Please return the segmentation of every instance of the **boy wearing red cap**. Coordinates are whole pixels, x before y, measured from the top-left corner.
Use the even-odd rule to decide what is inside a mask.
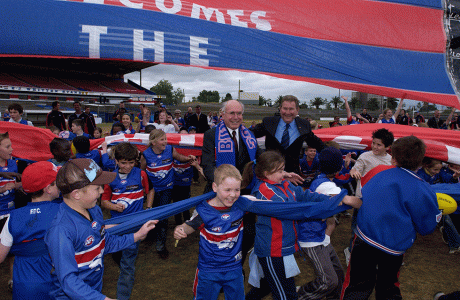
[[[58,210],[59,205],[51,201],[60,195],[55,181],[58,170],[54,163],[43,161],[29,165],[22,174],[23,189],[31,196],[32,201],[26,206],[12,211],[0,235],[0,263],[4,260],[9,252],[15,255],[13,274],[13,299],[51,299],[48,294],[52,283],[50,272],[52,267],[50,258],[43,238]]]
[[[120,236],[111,235],[105,231],[105,227],[101,209],[96,204],[99,197],[103,191],[102,185],[111,183],[115,179],[116,173],[105,172],[91,159],[80,158],[68,161],[59,171],[56,180],[57,186],[63,195],[64,202],[60,204],[58,212],[45,236],[45,241],[54,267],[52,271],[53,285],[49,295],[54,299],[84,299],[105,300],[110,299],[102,294],[102,279],[104,267],[104,255],[122,250],[145,238],[148,232],[156,226],[157,220],[146,222],[137,233]]]

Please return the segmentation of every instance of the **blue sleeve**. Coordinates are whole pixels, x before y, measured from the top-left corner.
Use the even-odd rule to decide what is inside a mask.
[[[416,202],[412,201],[408,201],[405,205],[411,216],[415,229],[419,234],[423,235],[427,235],[432,233],[435,229],[441,217],[441,213],[438,207],[437,198],[435,193],[429,186],[429,189],[421,189]]]
[[[59,283],[64,293],[71,299],[99,299],[104,300],[105,296],[99,292],[93,289],[78,277],[79,272],[77,263],[75,259],[75,251],[72,240],[72,233],[67,232],[67,230],[60,226],[57,226],[50,228],[45,237],[45,241],[51,257]]]
[[[106,241],[104,253],[113,253],[124,249],[134,244],[134,234],[126,234],[121,236],[113,235],[107,232],[106,231],[105,237]]]
[[[234,204],[238,209],[270,217],[274,217],[278,219],[294,220],[317,219],[324,219],[332,216],[340,212],[352,208],[347,205],[338,206],[347,192],[345,189],[341,193],[333,197],[322,195],[315,193],[306,194],[304,197],[310,198],[302,203],[296,202],[264,201],[251,201],[244,197],[240,197]]]
[[[458,183],[458,179],[454,179],[452,174],[450,174],[447,172],[443,170],[440,171],[439,175],[441,178],[441,182],[444,183]]]
[[[106,153],[105,153],[101,155],[102,165],[103,170],[108,171],[112,171],[116,169],[116,164],[114,160],[110,159],[108,154]]]

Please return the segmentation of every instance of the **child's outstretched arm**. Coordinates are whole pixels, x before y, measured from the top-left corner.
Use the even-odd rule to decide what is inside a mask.
[[[191,164],[192,166],[196,168],[201,175],[206,178],[203,171],[203,168],[199,165],[198,160],[193,160]]]
[[[194,155],[190,155],[186,156],[179,153],[173,147],[173,152],[172,154],[173,158],[181,162],[187,162],[191,161],[196,160],[196,157]]]
[[[144,223],[144,225],[135,233],[134,234],[134,242],[136,242],[140,240],[144,240],[147,236],[148,232],[154,228],[155,228],[155,224],[159,223],[158,222],[158,220],[151,220]]]
[[[358,208],[359,209],[362,204],[362,200],[358,197],[354,196],[348,196],[348,195],[343,198],[342,203],[350,206],[354,208]]]
[[[183,223],[183,224],[176,227],[174,231],[174,237],[177,241],[178,240],[188,237],[187,236],[195,231],[193,228],[185,223]]]

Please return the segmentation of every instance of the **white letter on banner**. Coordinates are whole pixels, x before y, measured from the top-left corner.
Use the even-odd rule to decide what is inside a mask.
[[[88,33],[89,35],[89,58],[100,58],[100,35],[103,34],[107,34],[107,27],[105,26],[82,25],[82,32]]]
[[[154,62],[164,62],[164,33],[159,31],[154,31],[155,41],[145,41],[143,37],[143,30],[134,30],[133,49],[134,48],[133,59],[137,61],[144,61],[144,49],[154,49]]]
[[[121,3],[127,7],[132,8],[138,9],[142,9],[143,7],[143,3],[134,3],[129,0],[120,0]]]
[[[255,24],[257,29],[265,31],[270,31],[272,28],[270,22],[266,20],[258,18],[261,16],[264,17],[266,16],[266,12],[264,11],[255,11],[251,13],[250,17],[251,21]]]
[[[209,60],[207,59],[200,59],[199,56],[200,54],[207,55],[207,49],[203,49],[198,46],[201,44],[208,44],[208,38],[204,38],[200,37],[190,36],[190,65],[203,66],[209,66]]]
[[[200,11],[202,10],[206,19],[206,20],[210,21],[211,18],[215,11],[216,15],[216,19],[218,23],[225,24],[225,21],[224,14],[217,9],[211,8],[209,8],[193,3],[192,11],[191,13],[191,17],[196,19],[200,19]]]
[[[235,26],[244,27],[248,27],[248,24],[245,22],[240,21],[238,18],[238,16],[240,16],[244,15],[244,11],[242,10],[227,10],[227,13],[230,15],[231,19],[231,25]]]
[[[175,14],[181,10],[182,6],[181,1],[179,0],[171,0],[173,1],[173,5],[171,8],[167,8],[164,4],[164,1],[166,0],[156,0],[155,2],[158,9],[159,9],[163,12],[171,14]]]

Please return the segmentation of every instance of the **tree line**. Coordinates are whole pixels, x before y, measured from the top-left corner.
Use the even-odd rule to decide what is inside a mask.
[[[158,95],[164,95],[167,97],[161,101],[167,105],[177,105],[184,102],[185,96],[184,90],[177,88],[175,91],[173,86],[168,80],[162,79],[157,84],[150,88],[150,90]],[[350,106],[353,111],[365,108],[371,111],[375,111],[380,110],[382,104],[384,109],[385,108],[396,109],[399,100],[394,98],[386,98],[383,103],[382,103],[376,98],[372,98],[367,101],[364,108],[362,102],[357,98],[352,98],[348,101]],[[338,95],[329,100],[325,98],[317,97],[309,101],[309,104],[305,103],[301,103],[300,108],[307,109],[318,109],[323,108],[327,110],[333,110],[344,109],[344,102]],[[225,97],[221,97],[218,91],[214,91],[202,90],[197,97],[192,97],[192,102],[211,103],[220,103],[232,99],[232,95],[230,93],[226,93]],[[274,101],[267,99],[263,96],[259,94],[259,106],[278,106],[280,101],[283,96],[281,95]],[[437,109],[436,105],[427,103],[418,102],[415,108],[420,111],[431,111]]]

